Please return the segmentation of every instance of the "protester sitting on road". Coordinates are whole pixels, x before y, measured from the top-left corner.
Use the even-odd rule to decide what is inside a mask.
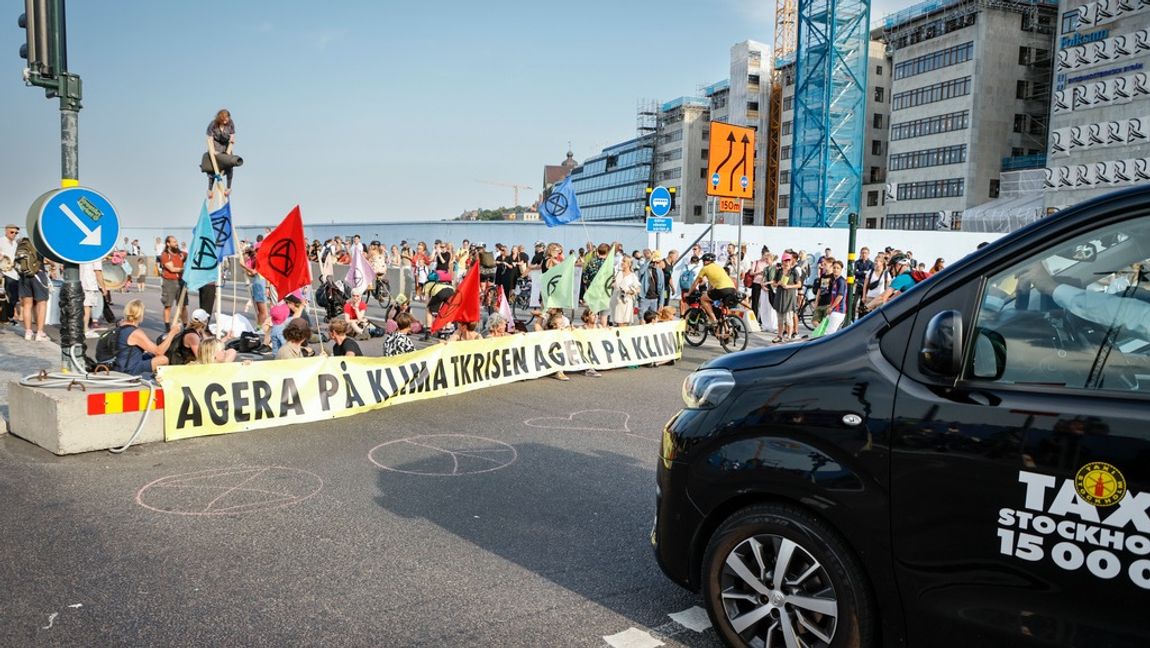
[[[140,327],[145,313],[145,308],[142,300],[134,299],[125,304],[124,317],[116,332],[116,350],[112,370],[127,374],[150,378],[158,368],[168,364],[167,351],[174,339],[179,326],[178,318],[173,322],[167,336],[160,344],[156,345]]]
[[[350,329],[350,324],[347,320],[341,319],[334,319],[329,326],[329,332],[333,343],[332,352],[332,356],[344,356],[361,357],[364,355],[357,342],[346,335]]]
[[[192,363],[196,360],[198,348],[203,339],[208,338],[207,327],[211,317],[204,309],[196,309],[192,314],[188,325],[178,332],[167,353],[169,364],[178,366]]]
[[[310,327],[304,319],[298,317],[289,321],[284,327],[283,334],[285,342],[276,355],[276,359],[289,359],[311,357],[315,355],[313,350],[308,345],[312,335]]]
[[[236,349],[226,349],[223,341],[213,337],[210,337],[203,340],[198,346],[195,359],[191,364],[197,364],[202,365],[206,364],[229,363],[235,361],[237,354]]]
[[[478,332],[478,322],[459,322],[455,331],[448,340],[449,342],[462,341],[469,341],[482,339],[482,335]]]
[[[367,303],[362,289],[357,288],[352,290],[352,297],[343,306],[343,315],[349,325],[348,329],[350,334],[357,339],[364,340],[378,336],[381,332],[371,323],[366,314],[367,308]]]
[[[395,316],[396,332],[387,334],[383,340],[382,355],[386,357],[396,356],[416,351],[410,336],[414,319],[408,312],[401,312]]]
[[[502,315],[496,313],[489,316],[487,320],[487,337],[502,337],[508,335],[508,327],[507,322]]]

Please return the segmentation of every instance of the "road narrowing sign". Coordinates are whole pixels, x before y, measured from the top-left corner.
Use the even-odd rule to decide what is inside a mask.
[[[755,132],[752,128],[733,125],[721,122],[711,122],[707,175],[710,179],[707,186],[707,195],[731,198],[753,199],[754,188]]]

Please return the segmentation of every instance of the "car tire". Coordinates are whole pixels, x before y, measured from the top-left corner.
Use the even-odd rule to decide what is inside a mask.
[[[833,527],[798,507],[771,503],[744,508],[725,520],[710,538],[703,558],[701,583],[707,611],[718,634],[728,646],[764,646],[768,648],[788,645],[784,635],[794,631],[807,645],[834,648],[873,646],[874,627],[873,605],[867,580],[857,559]],[[775,587],[774,572],[781,565],[785,569],[780,587]]]

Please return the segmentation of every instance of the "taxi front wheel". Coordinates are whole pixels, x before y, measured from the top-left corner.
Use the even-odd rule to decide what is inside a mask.
[[[703,594],[712,623],[728,645],[771,648],[800,645],[836,648],[872,646],[874,627],[872,605],[866,579],[855,557],[837,533],[823,521],[797,507],[771,504],[748,507],[728,518],[711,537],[703,558]]]

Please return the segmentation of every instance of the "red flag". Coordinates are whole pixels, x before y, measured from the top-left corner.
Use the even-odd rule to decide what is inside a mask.
[[[306,240],[298,204],[279,225],[262,242],[256,253],[257,266],[260,274],[276,288],[277,294],[283,296],[312,283],[311,270],[306,251]]]
[[[431,332],[436,332],[445,325],[457,322],[478,322],[480,318],[480,274],[477,261],[471,266],[457,290],[440,309],[439,313],[431,327]]]

